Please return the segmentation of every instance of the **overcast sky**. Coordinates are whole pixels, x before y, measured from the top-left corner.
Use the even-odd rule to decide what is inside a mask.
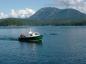
[[[86,13],[86,0],[54,0],[54,3],[57,8],[71,8],[76,9],[84,13]]]
[[[51,7],[49,6],[60,8],[73,8],[78,10],[84,13],[86,13],[86,0],[0,0],[0,18],[14,17],[18,18],[17,17],[25,18],[23,17],[28,17],[32,15],[38,10],[43,7]]]

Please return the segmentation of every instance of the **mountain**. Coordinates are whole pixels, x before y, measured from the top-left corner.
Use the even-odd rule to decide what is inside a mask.
[[[33,15],[29,18],[31,19],[40,20],[45,20],[58,19],[72,19],[70,20],[75,19],[85,19],[86,18],[86,14],[80,12],[80,11],[73,9],[60,9],[53,7],[47,7],[43,8],[38,11]]]

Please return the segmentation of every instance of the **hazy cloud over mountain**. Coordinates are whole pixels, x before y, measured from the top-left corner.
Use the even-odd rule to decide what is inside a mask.
[[[0,19],[5,18],[10,18],[8,17],[17,18],[24,18],[29,17],[35,13],[36,12],[31,9],[27,8],[19,10],[12,9],[10,13],[9,14],[3,13],[5,12],[0,12]]]
[[[54,3],[56,7],[63,8],[73,8],[81,11],[82,12],[86,13],[86,1],[84,0],[54,0]]]
[[[3,12],[0,12],[0,19],[4,18],[8,18],[8,15]]]

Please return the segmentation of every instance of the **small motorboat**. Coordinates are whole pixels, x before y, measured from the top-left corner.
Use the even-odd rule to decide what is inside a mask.
[[[42,42],[42,39],[43,35],[41,35],[37,32],[32,32],[31,29],[30,30],[27,36],[26,36],[23,34],[20,35],[18,39],[20,42]]]

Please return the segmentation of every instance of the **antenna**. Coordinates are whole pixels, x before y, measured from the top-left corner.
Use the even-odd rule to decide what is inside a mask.
[[[31,29],[30,27],[30,31],[31,33]]]

